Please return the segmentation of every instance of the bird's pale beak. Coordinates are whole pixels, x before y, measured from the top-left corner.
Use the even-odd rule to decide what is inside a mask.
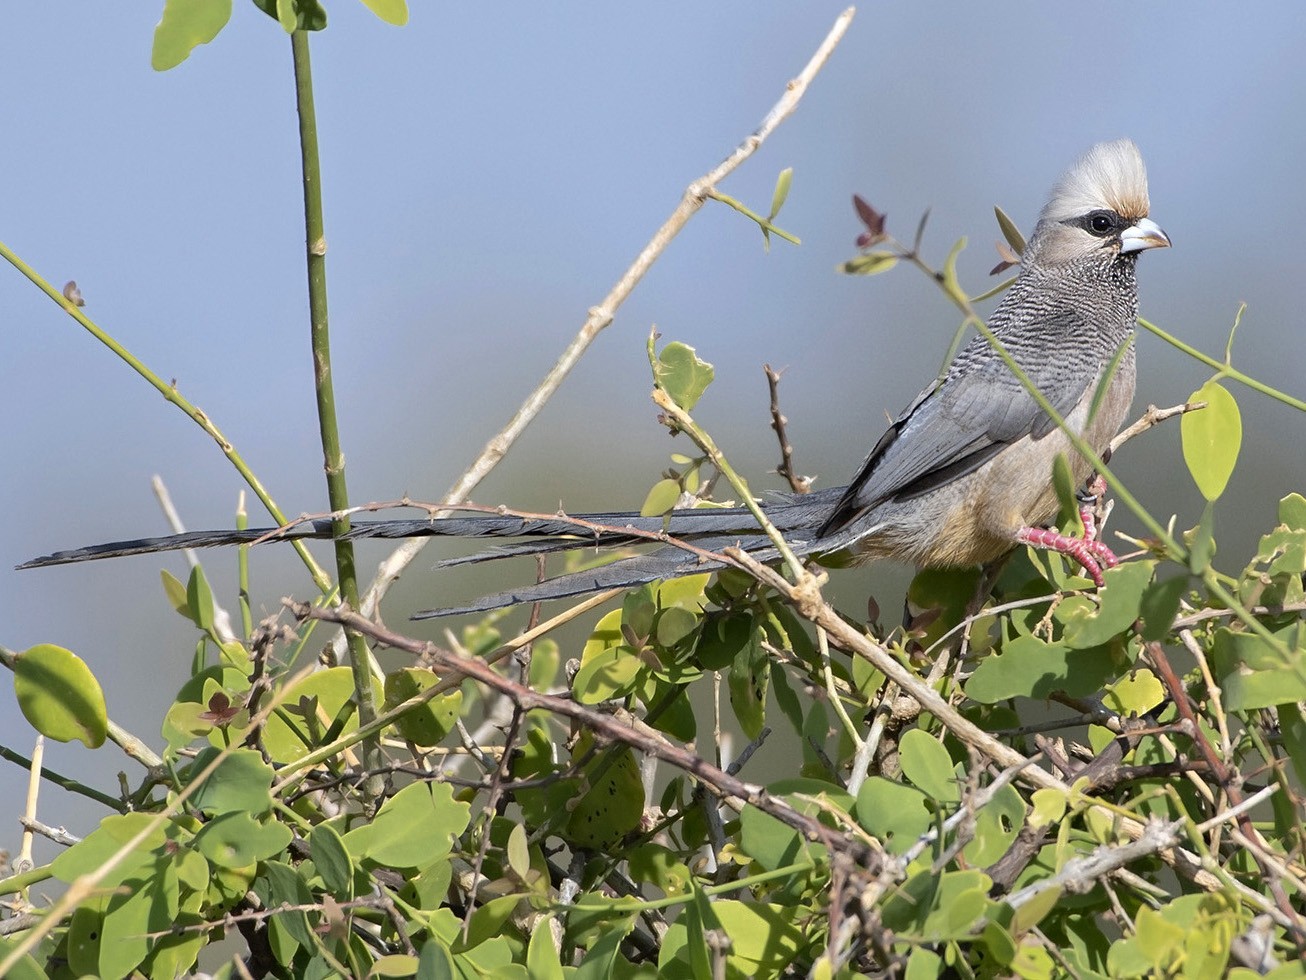
[[[1137,252],[1146,249],[1171,246],[1171,241],[1164,231],[1156,224],[1148,218],[1141,218],[1121,233],[1121,253]]]

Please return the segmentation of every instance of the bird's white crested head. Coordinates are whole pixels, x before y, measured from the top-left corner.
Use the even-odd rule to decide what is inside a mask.
[[[1148,216],[1149,206],[1146,170],[1137,146],[1128,138],[1096,144],[1059,179],[1040,215],[1040,221],[1062,222],[1080,217],[1098,209],[1110,210],[1131,222]]]
[[[1110,264],[1116,259],[1146,249],[1170,246],[1170,239],[1148,216],[1149,204],[1146,171],[1138,148],[1127,138],[1096,144],[1059,179],[1041,213],[1035,231],[1024,256],[1025,264],[1055,266],[1096,258]]]

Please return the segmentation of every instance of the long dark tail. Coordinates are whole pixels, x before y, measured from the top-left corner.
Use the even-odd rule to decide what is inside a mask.
[[[345,537],[349,539],[392,539],[431,536],[460,537],[526,537],[534,539],[439,563],[447,566],[590,547],[625,546],[648,539],[632,532],[665,533],[712,552],[736,544],[765,561],[773,557],[770,543],[746,508],[706,508],[673,512],[669,517],[644,517],[628,512],[595,513],[569,518],[528,519],[495,515],[473,515],[437,519],[405,519],[355,522]],[[423,611],[414,616],[419,619],[481,611],[522,603],[575,596],[712,570],[721,566],[683,549],[665,545],[656,550],[582,572],[567,574],[518,589],[486,596],[465,606]],[[17,567],[24,569],[173,550],[301,539],[321,539],[333,536],[329,518],[301,524],[281,533],[274,529],[203,531],[115,542],[57,552],[25,562]],[[762,504],[768,516],[801,555],[831,549],[830,542],[818,542],[816,532],[836,507],[843,488],[832,488],[805,495],[776,494]],[[603,530],[582,529],[576,521],[602,526]]]

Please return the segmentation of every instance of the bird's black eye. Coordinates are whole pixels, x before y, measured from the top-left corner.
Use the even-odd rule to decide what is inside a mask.
[[[1096,236],[1105,236],[1118,228],[1119,218],[1114,212],[1103,210],[1090,212],[1086,217],[1085,222],[1086,229]]]

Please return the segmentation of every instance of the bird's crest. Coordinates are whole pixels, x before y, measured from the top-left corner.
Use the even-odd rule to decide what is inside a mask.
[[[1128,138],[1096,144],[1060,178],[1040,216],[1040,221],[1059,222],[1080,217],[1094,210],[1105,208],[1114,211],[1129,222],[1148,216],[1149,204],[1145,166],[1136,145]]]

